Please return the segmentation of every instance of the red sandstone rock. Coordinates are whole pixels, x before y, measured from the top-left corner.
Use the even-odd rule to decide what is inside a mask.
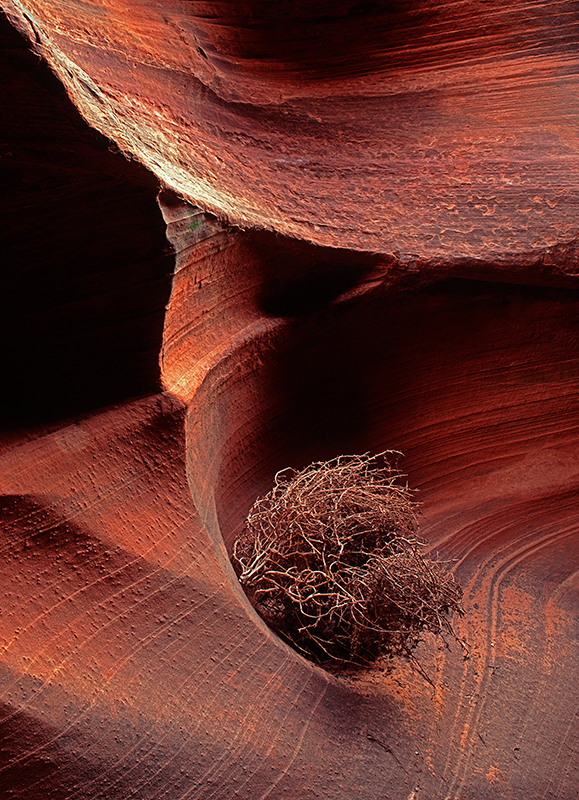
[[[575,692],[578,678],[577,639],[578,356],[577,315],[572,177],[575,141],[558,95],[576,79],[553,80],[574,64],[572,7],[552,2],[523,15],[518,4],[444,7],[406,5],[395,17],[396,36],[387,35],[371,4],[355,7],[343,26],[341,5],[312,19],[310,5],[293,5],[299,16],[271,25],[246,5],[55,4],[26,2],[10,8],[37,36],[86,112],[105,131],[114,105],[137,153],[154,153],[157,173],[170,168],[195,189],[183,193],[220,213],[312,240],[302,243],[264,230],[239,231],[166,193],[161,204],[177,259],[161,357],[165,394],[105,411],[4,449],[0,461],[3,520],[0,696],[2,703],[0,784],[8,796],[42,800],[275,798],[339,800],[574,797],[579,781]],[[434,689],[402,663],[352,682],[334,679],[290,650],[257,618],[237,584],[225,553],[254,498],[268,488],[276,469],[350,451],[401,448],[411,484],[422,491],[423,532],[431,548],[450,560],[465,589],[466,615],[459,629],[472,650],[468,662],[427,640],[419,653]],[[476,207],[472,186],[488,186],[498,164],[505,167],[494,216]],[[387,104],[396,105],[396,158],[381,155]],[[376,192],[389,173],[401,203],[399,220]],[[318,166],[274,164],[282,146],[309,160],[314,147]],[[521,204],[539,184],[546,222]],[[411,148],[429,125],[440,138],[422,152]],[[464,229],[446,228],[451,194]],[[397,73],[397,99],[385,92]],[[538,109],[532,122],[521,98]],[[388,230],[368,224],[372,213]]]
[[[377,286],[317,312],[276,323],[275,341],[268,326],[211,364],[190,404],[186,442],[189,483],[205,528],[200,524],[186,481],[181,405],[167,395],[112,410],[8,450],[0,458],[4,516],[2,645],[5,763],[1,775],[14,796],[33,798],[174,798],[271,797],[306,798],[447,797],[540,797],[548,785],[562,797],[572,797],[579,778],[573,742],[577,731],[573,695],[579,671],[573,647],[579,628],[576,608],[578,459],[576,300],[563,291],[457,281],[396,295]],[[389,676],[376,672],[353,684],[334,679],[293,653],[260,623],[237,585],[220,543],[231,538],[256,494],[264,490],[278,466],[303,463],[331,452],[393,446],[406,451],[404,464],[423,499],[423,531],[432,548],[451,561],[465,588],[466,617],[458,630],[470,641],[470,660],[428,641],[419,653],[435,689],[400,663]],[[195,326],[181,334],[195,339]]]
[[[493,259],[540,252],[577,239],[577,52],[578,18],[571,0],[541,3],[485,1],[377,3],[211,2],[100,0],[91,4],[56,0],[3,0],[5,8],[59,75],[77,105],[92,124],[146,164],[162,181],[195,203],[236,223],[266,228],[327,246],[450,260],[462,258]]]

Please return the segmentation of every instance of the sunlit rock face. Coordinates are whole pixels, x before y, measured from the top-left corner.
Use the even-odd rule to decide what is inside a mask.
[[[5,8],[55,70],[89,122],[145,163],[163,182],[202,207],[244,225],[267,228],[326,246],[445,259],[497,257],[540,251],[576,239],[578,140],[576,131],[578,18],[575,3],[565,0],[530,5],[522,0],[442,3],[418,0],[403,2],[200,2],[132,0],[63,3],[58,0],[3,0]]]
[[[572,798],[578,777],[574,746],[562,757],[562,744],[577,727],[574,705],[567,702],[579,670],[573,648],[579,629],[576,602],[578,568],[579,415],[577,411],[579,295],[571,289],[500,282],[452,278],[397,284],[363,259],[348,265],[349,284],[337,287],[326,277],[326,294],[316,307],[291,306],[295,291],[276,283],[276,301],[263,302],[263,278],[270,262],[284,264],[291,251],[293,268],[284,272],[290,287],[318,284],[324,258],[344,256],[311,248],[298,254],[293,243],[259,234],[248,236],[227,229],[194,208],[165,198],[164,212],[179,267],[166,319],[163,370],[166,386],[189,404],[186,438],[188,479],[194,501],[222,569],[236,585],[226,557],[253,501],[270,488],[275,471],[289,465],[297,467],[342,453],[397,449],[422,506],[422,532],[431,551],[448,561],[464,588],[466,615],[456,628],[469,644],[470,658],[427,641],[419,654],[435,685],[430,687],[398,664],[389,677],[373,672],[357,685],[371,688],[375,723],[392,735],[391,722],[401,713],[394,737],[411,735],[383,785],[384,796],[396,798],[497,797],[541,797],[547,784],[562,797]],[[324,787],[330,797],[367,796],[376,774],[369,768],[367,782],[356,789]],[[378,703],[394,699],[397,714],[382,718]],[[355,781],[356,768],[343,766],[342,779]],[[310,796],[307,782],[288,796]]]
[[[111,183],[118,203],[107,212],[99,203],[98,231],[118,245],[127,226],[136,252],[162,217],[175,259],[159,362],[164,392],[134,402],[125,386],[121,405],[22,436],[0,453],[2,532],[0,648],[0,785],[7,796],[29,800],[218,800],[235,797],[247,800],[433,800],[575,798],[579,781],[576,688],[579,679],[578,638],[579,341],[576,249],[575,10],[572,4],[417,4],[42,2],[4,0],[9,13],[58,73],[85,116],[180,194],[162,190],[159,215],[145,216],[151,184],[137,190],[127,163]],[[236,580],[227,555],[249,507],[270,486],[276,470],[346,453],[395,448],[421,503],[423,537],[464,585],[465,617],[456,624],[471,656],[426,639],[417,654],[432,685],[403,662],[380,666],[350,681],[326,674],[282,643],[253,612]],[[165,304],[167,284],[141,296],[139,280],[118,283],[119,270],[101,271],[93,291],[75,290],[90,312],[104,306],[113,319],[143,318]],[[108,153],[92,160],[96,177],[117,170]],[[52,221],[55,208],[37,200],[34,219]],[[128,353],[140,353],[140,338],[117,337]],[[143,204],[130,211],[126,185]]]
[[[262,233],[245,235],[165,193],[161,202],[176,255],[176,275],[165,324],[162,369],[168,393],[94,414],[0,454],[3,525],[2,703],[3,785],[13,797],[55,800],[140,797],[209,800],[233,797],[347,800],[385,798],[541,798],[549,785],[560,798],[573,798],[579,778],[576,755],[577,613],[579,459],[577,294],[570,289],[457,279],[396,285],[373,264]],[[402,661],[346,681],[326,674],[287,647],[254,614],[235,579],[226,554],[249,506],[270,484],[276,469],[346,452],[387,448],[401,449],[411,485],[420,490],[423,534],[431,551],[446,559],[465,589],[465,616],[456,629],[469,642],[470,658],[427,639],[417,654],[433,686]],[[326,269],[330,255],[347,277],[335,283]],[[269,271],[276,262],[287,266],[287,280],[274,281]],[[316,303],[302,300],[313,280]]]

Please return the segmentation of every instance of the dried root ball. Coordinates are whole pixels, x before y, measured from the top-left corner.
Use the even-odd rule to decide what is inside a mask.
[[[417,509],[410,490],[399,482],[403,475],[389,463],[388,457],[399,454],[389,451],[376,455],[339,456],[327,462],[317,462],[298,472],[287,468],[276,475],[274,488],[252,506],[243,531],[234,546],[233,561],[240,581],[257,611],[276,632],[308,658],[329,667],[340,665],[366,666],[381,656],[411,656],[423,632],[455,636],[449,619],[454,612],[461,612],[462,589],[441,565],[421,555],[424,543],[418,538]]]

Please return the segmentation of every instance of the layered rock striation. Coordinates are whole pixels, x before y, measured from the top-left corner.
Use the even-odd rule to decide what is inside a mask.
[[[59,76],[89,122],[147,165],[165,184],[203,208],[239,224],[269,229],[326,246],[445,259],[503,257],[544,251],[554,245],[576,241],[578,142],[574,123],[577,113],[577,12],[571,0],[553,0],[542,4],[486,2],[313,3],[215,2],[166,2],[161,5],[142,0],[63,4],[57,0],[4,0],[5,9]]]
[[[2,560],[0,783],[9,796],[34,800],[282,798],[339,800],[575,797],[578,782],[576,688],[579,677],[578,640],[579,338],[576,252],[575,11],[572,4],[294,3],[57,3],[50,0],[4,0],[8,13],[50,63],[87,119],[147,165],[165,184],[159,200],[176,266],[159,355],[163,392],[129,402],[135,387],[151,391],[151,369],[120,391],[121,404],[18,437],[1,452]],[[430,684],[403,662],[379,665],[353,680],[329,675],[291,650],[255,614],[238,584],[227,555],[253,500],[269,489],[276,470],[352,452],[400,449],[410,485],[418,489],[427,549],[447,561],[464,588],[465,615],[456,628],[469,645],[469,659],[426,638],[418,654]],[[167,285],[140,296],[123,271],[122,233],[129,223],[138,253],[156,217],[141,215],[133,197],[150,199],[151,185],[106,151],[87,170],[87,160],[64,165],[74,179],[87,171],[89,188],[104,174],[118,205],[99,204],[98,231],[120,249],[118,266],[87,287],[84,308],[106,307],[105,321],[122,319],[128,332],[158,325]],[[140,352],[143,340],[123,335],[124,353]],[[121,373],[124,355],[109,347],[107,362]],[[53,218],[41,200],[33,204],[39,220]]]

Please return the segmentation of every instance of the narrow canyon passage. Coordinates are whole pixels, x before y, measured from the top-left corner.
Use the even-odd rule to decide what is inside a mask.
[[[185,439],[182,404],[167,394],[114,409],[9,450],[1,457],[7,517],[3,585],[18,601],[18,612],[4,617],[3,695],[8,762],[3,773],[14,797],[353,797],[541,796],[547,785],[554,796],[572,798],[576,781],[576,707],[570,700],[578,677],[576,591],[577,549],[577,299],[567,290],[454,280],[409,291],[384,292],[381,285],[296,318],[276,318],[279,326],[244,342],[210,368],[190,405]],[[346,451],[394,447],[406,453],[402,463],[422,502],[422,530],[432,549],[448,560],[465,587],[466,614],[458,629],[469,643],[470,659],[427,639],[418,654],[435,688],[402,663],[346,681],[332,677],[295,654],[261,623],[245,599],[219,544],[230,540],[255,496],[268,487],[275,469]]]
[[[576,9],[563,0],[540,5],[479,3],[309,4],[181,3],[4,0],[6,12],[31,41],[24,45],[8,27],[5,137],[6,307],[9,405],[0,453],[0,592],[0,795],[28,800],[496,800],[575,800],[579,781],[578,643],[579,535],[579,307],[577,258]],[[464,587],[465,615],[456,623],[469,655],[426,636],[417,654],[431,685],[404,661],[379,664],[352,677],[336,677],[302,658],[269,630],[247,601],[228,560],[234,540],[254,499],[270,489],[276,470],[346,453],[401,450],[400,465],[417,494],[428,551],[446,561]],[[50,64],[93,129],[88,128],[31,46]]]

